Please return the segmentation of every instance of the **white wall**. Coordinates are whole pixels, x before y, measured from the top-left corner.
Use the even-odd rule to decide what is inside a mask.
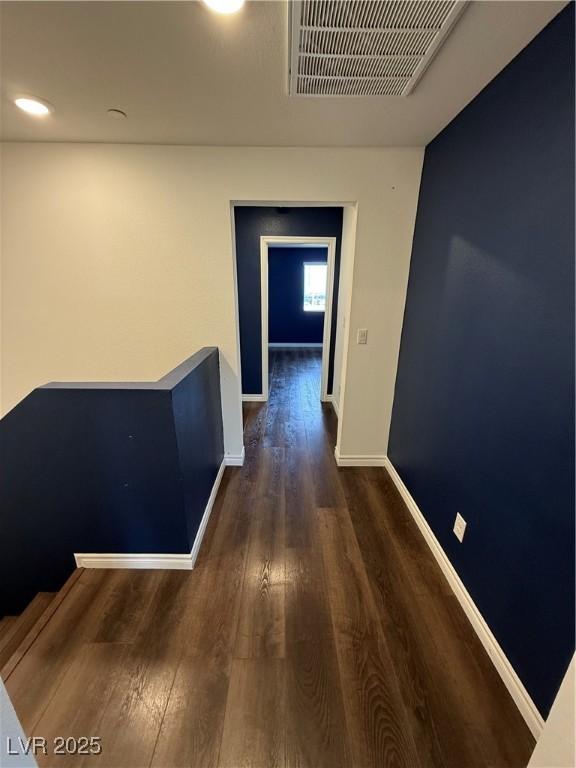
[[[4,145],[0,142],[0,417],[4,414],[3,405],[3,394],[2,390],[3,382],[2,370],[3,350],[3,338],[2,329],[3,325],[2,296],[2,253],[1,249],[2,237],[2,225],[3,215],[1,203],[1,182],[3,170],[3,163]]]
[[[343,454],[382,454],[386,451],[401,327],[423,153],[423,149],[332,149],[216,148],[127,145],[41,144],[5,144],[2,179],[2,355],[3,413],[10,409],[33,388],[49,380],[156,379],[203,345],[218,345],[221,351],[226,452],[239,454],[242,442],[238,344],[230,214],[230,201],[357,202],[358,220],[350,327],[369,327],[368,346],[348,345],[346,389],[340,448]]]
[[[0,678],[0,767],[5,768],[34,768],[37,764],[31,750],[29,754],[25,754],[26,738],[2,680]]]
[[[352,275],[356,234],[356,222],[357,216],[356,207],[348,206],[343,209],[342,235],[338,298],[338,313],[334,357],[333,380],[333,402],[339,414],[344,382],[343,377],[345,357],[344,353],[348,338],[348,331],[350,320]]]
[[[574,768],[576,764],[576,663],[573,657],[545,724],[544,729],[539,739],[529,763],[529,768]]]

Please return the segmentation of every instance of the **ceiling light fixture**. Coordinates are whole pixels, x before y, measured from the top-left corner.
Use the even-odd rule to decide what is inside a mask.
[[[122,110],[116,108],[112,108],[107,110],[107,114],[110,118],[120,120],[127,118],[127,113]]]
[[[235,13],[241,9],[244,4],[245,0],[203,0],[206,6],[215,12],[226,15]]]
[[[48,103],[35,98],[22,96],[15,99],[14,102],[17,107],[28,114],[39,117],[46,116],[52,111],[52,107]]]

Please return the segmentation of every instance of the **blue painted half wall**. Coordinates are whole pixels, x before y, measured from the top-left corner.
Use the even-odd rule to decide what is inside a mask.
[[[21,613],[38,591],[57,591],[75,567],[74,553],[190,553],[224,455],[220,386],[219,354],[217,348],[203,348],[157,382],[53,383],[35,389],[0,421],[0,615]]]
[[[261,235],[336,237],[332,315],[328,376],[328,393],[332,393],[334,353],[335,347],[343,211],[341,207],[299,207],[281,208],[266,206],[236,206],[234,210],[238,290],[242,385],[243,394],[257,394],[262,392],[260,269],[260,239]]]
[[[426,149],[418,209],[388,454],[503,649],[544,717],[548,713],[574,649],[574,4],[569,5]],[[451,529],[458,511],[469,524],[462,545]]]

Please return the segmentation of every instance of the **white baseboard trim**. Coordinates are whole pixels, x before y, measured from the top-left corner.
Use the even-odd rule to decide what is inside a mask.
[[[263,394],[242,394],[242,402],[264,402],[267,400]]]
[[[245,450],[244,445],[240,454],[225,454],[224,458],[224,462],[226,466],[243,466],[245,458]]]
[[[334,411],[338,419],[339,417],[339,404],[334,395],[332,395],[330,401],[332,405]]]
[[[127,553],[75,553],[74,555],[77,567],[88,568],[113,569],[163,569],[192,570],[195,564],[218,491],[227,461],[223,459],[217,474],[190,553],[175,554]]]
[[[385,466],[386,456],[384,455],[346,455],[340,453],[338,444],[336,445],[334,453],[337,465],[341,467],[368,466]]]
[[[391,462],[387,457],[384,465],[413,517],[471,624],[486,650],[534,737],[538,739],[544,726],[544,720],[530,696],[483,617],[427,522],[423,514]]]
[[[221,463],[216,477],[202,518],[190,553],[191,567],[193,568],[199,553],[205,531],[214,505],[226,465],[226,459],[224,458]]]
[[[74,555],[77,567],[86,568],[117,569],[166,569],[189,570],[193,567],[190,553],[177,554],[135,553],[75,553]]]
[[[323,343],[268,343],[268,348],[299,348],[304,349],[319,348],[323,348]]]

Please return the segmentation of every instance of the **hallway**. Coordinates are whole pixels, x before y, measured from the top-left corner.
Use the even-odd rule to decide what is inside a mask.
[[[337,469],[333,455],[337,421],[330,406],[319,402],[320,358],[316,351],[271,352],[269,402],[245,404],[245,465],[226,471],[194,571],[81,571],[58,609],[6,682],[25,731],[52,740],[54,736],[101,736],[102,755],[66,758],[66,765],[209,767],[272,766],[454,768],[525,766],[534,741],[383,468]],[[41,765],[59,765],[57,757],[37,757]]]

